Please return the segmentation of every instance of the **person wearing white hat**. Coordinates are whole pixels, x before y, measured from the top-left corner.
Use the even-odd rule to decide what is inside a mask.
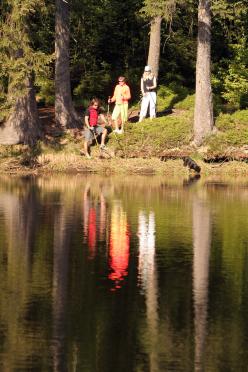
[[[157,83],[156,78],[152,72],[150,66],[146,65],[144,69],[144,72],[141,79],[141,86],[142,98],[140,114],[139,121],[140,123],[146,116],[149,105],[150,107],[150,111],[149,109],[150,117],[151,119],[156,117],[156,93]]]

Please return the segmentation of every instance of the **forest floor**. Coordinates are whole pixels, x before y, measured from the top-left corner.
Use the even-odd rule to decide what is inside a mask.
[[[201,175],[209,175],[222,174],[235,176],[240,175],[244,176],[248,175],[248,146],[227,146],[223,149],[219,144],[219,139],[199,148],[195,147],[192,142],[192,111],[177,108],[160,111],[157,118],[153,120],[147,119],[138,124],[138,117],[139,111],[135,107],[130,109],[128,122],[125,127],[125,134],[117,135],[111,131],[111,124],[108,129],[107,151],[101,151],[98,143],[94,143],[91,147],[92,159],[86,159],[82,152],[84,140],[83,128],[67,130],[65,131],[55,125],[54,110],[50,108],[39,108],[39,114],[44,136],[33,149],[25,145],[5,146],[0,146],[0,169],[2,173],[22,175],[31,174],[44,174],[57,172],[78,173],[123,174],[134,174],[187,175],[196,173],[183,165],[183,156],[191,157],[201,168]],[[112,119],[108,118],[109,124]]]

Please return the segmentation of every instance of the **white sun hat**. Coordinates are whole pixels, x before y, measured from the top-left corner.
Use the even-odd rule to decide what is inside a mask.
[[[151,71],[151,67],[149,65],[145,66],[145,67],[144,71],[147,72]]]

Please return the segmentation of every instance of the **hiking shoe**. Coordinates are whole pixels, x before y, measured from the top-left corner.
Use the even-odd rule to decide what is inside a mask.
[[[118,134],[123,134],[124,132],[124,130],[123,129],[119,129],[118,132]]]
[[[115,133],[119,133],[119,129],[116,129],[112,131]]]
[[[104,144],[102,145],[100,145],[100,149],[102,150],[106,149],[106,145]]]
[[[86,152],[85,156],[87,159],[91,159],[92,157],[87,153]]]

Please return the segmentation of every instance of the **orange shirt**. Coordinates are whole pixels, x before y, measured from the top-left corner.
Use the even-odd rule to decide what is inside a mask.
[[[131,97],[130,89],[128,85],[124,84],[125,85],[121,85],[117,84],[115,88],[113,97],[111,99],[112,102],[116,102],[118,104],[126,103]]]

